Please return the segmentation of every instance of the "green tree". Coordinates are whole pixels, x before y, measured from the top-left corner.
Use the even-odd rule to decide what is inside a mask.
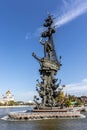
[[[3,105],[0,101],[0,106],[2,106]]]
[[[72,106],[71,105],[71,100],[67,99],[65,102],[65,106],[68,107]]]
[[[82,104],[81,100],[77,99],[75,104],[76,106],[80,106]]]
[[[65,96],[63,91],[60,91],[56,99],[57,104],[58,103],[62,103],[64,100]]]
[[[10,106],[17,105],[19,104],[13,101],[9,101],[7,105]]]

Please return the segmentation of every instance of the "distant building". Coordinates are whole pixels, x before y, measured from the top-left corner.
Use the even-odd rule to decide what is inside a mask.
[[[87,106],[87,96],[81,96],[81,100],[84,104],[84,106]]]
[[[9,90],[7,91],[6,91],[5,95],[2,95],[2,100],[0,102],[4,104],[8,104],[9,101],[14,101],[14,95],[11,94],[10,90]]]

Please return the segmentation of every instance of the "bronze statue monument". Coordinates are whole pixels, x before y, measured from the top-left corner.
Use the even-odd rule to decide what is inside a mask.
[[[38,93],[41,100],[39,102],[39,98],[36,97],[38,96],[34,96],[34,100],[36,104],[36,107],[34,109],[21,112],[13,112],[9,113],[7,119],[12,121],[19,120],[25,121],[26,120],[50,119],[66,118],[68,117],[70,118],[75,117],[73,118],[81,117],[82,119],[82,114],[80,114],[80,111],[76,110],[71,111],[70,108],[66,108],[60,107],[64,109],[61,109],[59,108],[57,102],[56,103],[56,98],[60,92],[65,86],[64,85],[60,86],[61,80],[58,80],[56,77],[56,75],[61,66],[60,60],[57,59],[56,53],[53,41],[53,33],[55,33],[55,28],[53,26],[53,20],[52,16],[49,15],[47,19],[45,19],[45,23],[43,25],[46,29],[46,31],[42,32],[40,40],[41,45],[43,45],[44,55],[44,57],[42,58],[38,58],[34,52],[32,54],[35,59],[39,62],[40,66],[39,72],[40,72],[41,81],[40,81],[37,79],[36,89]],[[60,105],[63,106],[63,103]],[[61,60],[61,57],[60,58]],[[84,119],[84,116],[83,117]]]
[[[38,99],[35,95],[34,98],[34,100],[36,104],[36,108],[44,108],[55,107],[57,106],[55,98],[57,97],[60,90],[61,89],[58,89],[60,85],[60,83],[61,81],[55,78],[56,75],[61,66],[61,64],[56,55],[55,47],[53,41],[53,33],[55,33],[55,27],[51,26],[53,25],[53,19],[51,15],[50,16],[49,14],[47,19],[45,19],[45,23],[43,25],[46,29],[46,31],[42,32],[40,40],[41,45],[43,45],[44,51],[44,57],[42,58],[38,58],[34,52],[32,54],[34,58],[38,60],[40,64],[40,68],[39,70],[41,77],[41,82],[38,81],[40,80],[37,80],[36,89],[39,94],[39,95],[41,99],[41,103],[38,102],[39,98]],[[58,84],[57,82],[58,80]],[[60,58],[61,60],[61,57]]]

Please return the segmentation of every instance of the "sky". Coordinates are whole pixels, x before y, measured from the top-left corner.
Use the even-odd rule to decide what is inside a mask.
[[[71,0],[37,0],[35,3],[35,0],[0,0],[0,97],[1,99],[3,93],[4,95],[7,90],[10,90],[13,95],[14,93],[14,97],[16,101],[22,100],[25,101],[33,100],[33,96],[37,94],[36,89],[36,80],[38,79],[40,80],[39,68],[40,68],[39,64],[32,56],[32,52],[35,52],[38,56],[42,58],[43,56],[43,46],[41,46],[39,42],[41,31],[42,33],[42,26],[44,22],[44,19],[47,17],[48,13],[52,14],[55,19],[54,20],[54,26],[56,26],[56,32],[54,36],[54,42],[56,51],[58,58],[61,54],[62,58],[62,61],[61,59],[62,66],[60,70],[57,74],[56,77],[62,80],[61,85],[65,84],[64,92],[80,96],[83,95],[87,95],[87,0],[79,0],[75,1]]]

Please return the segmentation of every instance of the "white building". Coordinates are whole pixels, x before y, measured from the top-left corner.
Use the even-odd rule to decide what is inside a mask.
[[[4,104],[8,104],[9,101],[14,101],[14,94],[13,96],[9,90],[7,91],[6,91],[5,95],[2,95],[2,100],[0,102]]]

